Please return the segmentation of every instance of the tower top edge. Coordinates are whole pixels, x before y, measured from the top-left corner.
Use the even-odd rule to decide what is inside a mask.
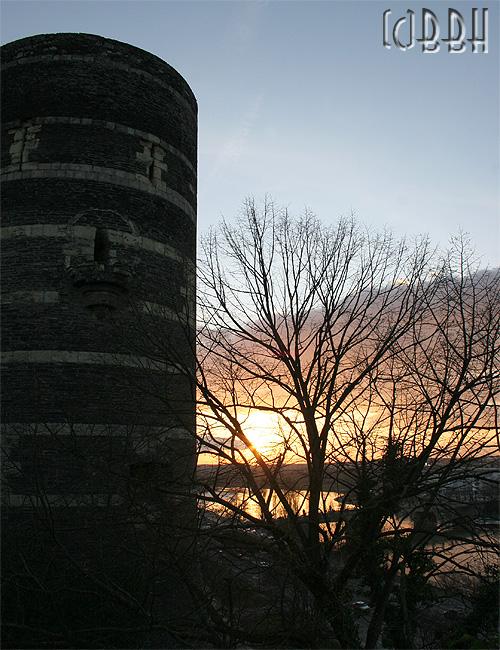
[[[193,103],[197,108],[197,100],[190,86],[183,76],[172,66],[161,58],[137,46],[118,40],[96,34],[73,32],[56,32],[31,35],[6,43],[0,47],[2,65],[10,63],[17,59],[51,55],[86,55],[118,61],[123,57],[129,64],[144,69],[154,75],[160,77],[166,72],[176,77]]]

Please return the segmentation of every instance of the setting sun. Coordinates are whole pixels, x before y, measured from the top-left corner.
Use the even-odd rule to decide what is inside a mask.
[[[250,411],[243,421],[243,430],[250,440],[253,446],[260,452],[264,452],[269,451],[279,445],[282,440],[279,431],[279,419],[277,414],[270,412],[260,411],[255,409]]]

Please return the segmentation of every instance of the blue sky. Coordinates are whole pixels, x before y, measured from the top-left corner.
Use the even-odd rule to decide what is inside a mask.
[[[496,0],[472,2],[440,1],[415,2],[367,1],[194,1],[140,0],[60,1],[2,0],[2,43],[36,33],[66,31],[95,33],[134,44],[165,59],[189,81],[199,103],[199,233],[224,216],[229,220],[238,214],[244,197],[271,195],[276,202],[300,213],[307,206],[327,223],[354,210],[361,221],[375,228],[390,226],[398,235],[428,233],[436,244],[446,245],[449,236],[461,230],[469,232],[485,265],[498,265],[500,248],[499,181],[499,5]],[[417,12],[417,31],[421,6],[435,10],[445,33],[448,6],[460,10],[469,25],[471,5],[489,8],[489,54],[448,54],[443,46],[438,54],[423,54],[418,46],[407,52],[382,47],[382,13],[391,7],[393,20],[410,8]]]

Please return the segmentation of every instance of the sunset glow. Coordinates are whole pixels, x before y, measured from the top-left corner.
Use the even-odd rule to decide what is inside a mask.
[[[261,453],[268,453],[279,445],[282,439],[279,433],[279,419],[277,414],[253,409],[248,414],[242,421],[243,430],[250,440],[253,446]]]

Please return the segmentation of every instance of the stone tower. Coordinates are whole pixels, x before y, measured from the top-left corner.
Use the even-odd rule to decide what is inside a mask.
[[[194,396],[190,375],[194,366],[197,110],[196,98],[183,78],[167,63],[136,47],[92,34],[59,34],[33,35],[2,47],[2,413],[4,517],[8,518],[8,542],[28,535],[49,519],[61,541],[75,523],[88,522],[88,537],[78,535],[84,554],[97,543],[93,532],[100,517],[101,531],[113,521],[169,520],[170,527],[186,517],[186,499],[194,465]]]

